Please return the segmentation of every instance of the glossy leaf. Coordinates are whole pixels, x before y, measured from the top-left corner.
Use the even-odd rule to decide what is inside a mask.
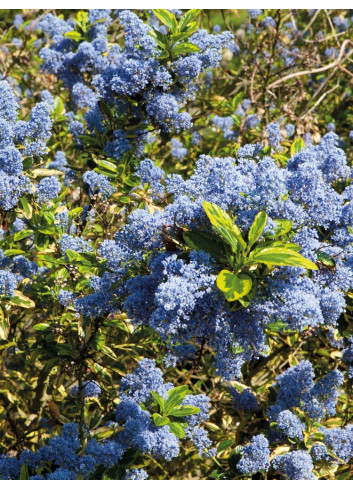
[[[298,138],[292,143],[291,148],[291,156],[293,156],[301,151],[305,148],[305,144],[303,139],[302,138]]]
[[[267,213],[263,211],[260,211],[256,216],[250,228],[248,235],[248,250],[250,250],[253,245],[257,242],[260,237],[265,226],[267,221]]]
[[[263,263],[268,265],[291,266],[301,267],[312,270],[317,270],[318,268],[316,264],[309,260],[305,258],[294,250],[290,250],[285,248],[275,247],[269,247],[261,250],[252,256],[251,263]]]
[[[237,253],[241,250],[246,250],[246,244],[242,236],[240,229],[235,224],[229,215],[218,206],[215,204],[205,201],[203,203],[203,207],[213,227],[226,241],[232,248],[235,253]]]
[[[168,413],[170,416],[181,417],[192,415],[199,413],[201,411],[199,408],[192,406],[185,405],[178,407],[174,408]]]
[[[153,9],[153,12],[158,19],[165,25],[170,28],[172,32],[176,31],[178,25],[174,15],[172,13],[165,9]]]
[[[174,422],[169,422],[168,425],[171,432],[179,438],[183,439],[186,435],[185,436],[185,431],[183,427],[180,423]]]
[[[179,30],[181,31],[189,26],[190,23],[201,13],[201,9],[191,9],[186,12],[183,15],[179,22]]]
[[[228,301],[234,301],[248,294],[252,287],[252,279],[248,275],[244,274],[236,274],[227,270],[222,270],[219,274],[216,282],[219,289],[223,292],[225,296]]]

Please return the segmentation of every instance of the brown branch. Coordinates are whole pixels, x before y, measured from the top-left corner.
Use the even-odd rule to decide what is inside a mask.
[[[311,70],[306,70],[286,75],[286,76],[274,82],[267,87],[267,91],[281,84],[290,79],[312,74],[324,72],[337,67],[341,63],[344,53],[345,48],[348,44],[353,45],[353,42],[347,39],[342,43],[340,50],[339,55],[336,60],[329,64],[325,66]],[[353,53],[352,49],[345,57],[349,56]]]

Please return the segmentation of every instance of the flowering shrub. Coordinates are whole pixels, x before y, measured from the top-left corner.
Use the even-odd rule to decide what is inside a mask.
[[[0,334],[0,480],[138,480],[153,479],[279,480],[350,479],[353,456],[352,389],[353,232],[352,113],[349,106],[352,21],[347,11],[275,10],[222,11],[163,9],[131,11],[101,9],[69,11],[0,11]]]

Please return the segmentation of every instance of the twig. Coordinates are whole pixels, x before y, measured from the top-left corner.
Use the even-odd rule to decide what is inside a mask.
[[[336,60],[329,64],[325,66],[311,70],[306,70],[286,75],[286,76],[274,82],[267,87],[267,91],[283,83],[288,80],[293,78],[297,78],[303,76],[327,71],[338,66],[342,59],[345,49],[348,44],[353,45],[353,42],[347,39],[342,43],[340,50],[339,55]],[[353,53],[352,49],[345,57],[349,56]]]
[[[338,82],[335,86],[323,94],[321,96],[315,103],[302,117],[304,117],[306,116],[314,110],[320,103],[324,98],[339,87],[339,83]]]

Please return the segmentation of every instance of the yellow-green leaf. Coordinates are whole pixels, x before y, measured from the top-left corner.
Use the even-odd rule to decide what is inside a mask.
[[[170,28],[173,32],[177,29],[177,22],[175,17],[172,13],[165,9],[153,9],[153,12],[158,19],[164,24]]]
[[[154,413],[152,417],[153,417],[154,424],[157,426],[163,426],[169,423],[170,419],[166,416],[161,416],[160,414],[156,413]]]
[[[35,307],[35,303],[29,298],[24,295],[21,291],[17,290],[15,290],[15,294],[14,295],[9,302],[9,304],[16,306],[18,306],[24,308],[31,308]]]
[[[238,253],[238,251],[246,249],[246,244],[242,236],[241,231],[236,225],[228,214],[224,211],[217,205],[210,202],[204,201],[203,203],[203,207],[211,223],[214,228],[227,242],[232,248],[235,253]]]
[[[298,153],[303,149],[305,148],[305,144],[303,139],[302,138],[298,138],[292,143],[291,148],[291,156],[293,156]]]
[[[244,274],[238,274],[238,275],[227,270],[222,270],[219,274],[216,282],[219,289],[223,292],[225,296],[228,301],[234,301],[248,294],[252,287],[252,279],[248,275]]]
[[[200,14],[201,10],[202,9],[191,9],[186,12],[183,15],[179,23],[179,30],[181,31],[187,27],[194,18]]]
[[[253,245],[257,242],[260,237],[265,226],[267,221],[267,213],[263,211],[260,211],[256,216],[251,226],[249,232],[248,247],[249,251]]]
[[[276,247],[269,247],[261,250],[254,254],[251,259],[251,263],[263,263],[268,265],[289,266],[294,266],[301,267],[312,270],[317,270],[318,268],[316,264],[309,260],[305,258],[294,250],[283,247],[284,248]]]
[[[196,45],[189,42],[181,42],[175,46],[172,51],[172,55],[177,56],[183,54],[194,53],[199,51],[199,49]]]

